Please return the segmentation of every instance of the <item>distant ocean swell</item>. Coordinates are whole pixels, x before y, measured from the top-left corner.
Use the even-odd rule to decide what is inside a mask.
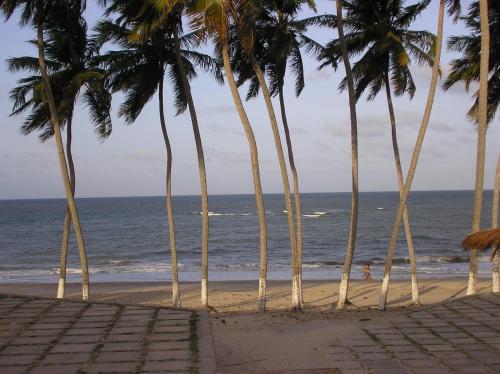
[[[91,279],[95,281],[141,281],[170,279],[171,266],[169,252],[168,228],[164,208],[164,197],[77,199],[86,241]],[[60,242],[65,209],[65,199],[33,200],[0,201],[0,282],[31,281],[52,282],[57,280]],[[445,191],[441,192],[413,192],[410,198],[409,209],[417,260],[417,270],[420,277],[447,277],[468,276],[468,255],[460,248],[460,242],[470,230],[470,213],[472,209],[473,191]],[[258,279],[258,222],[253,195],[210,196],[209,279]],[[304,279],[338,279],[341,275],[350,216],[350,193],[333,193],[329,194],[302,194],[304,253]],[[361,193],[356,248],[353,264],[353,279],[360,278],[363,264],[370,263],[374,278],[380,278],[383,270],[390,232],[399,200],[398,192],[382,193]],[[199,196],[176,196],[173,200],[180,274],[181,280],[198,281],[200,268],[200,221]],[[265,195],[268,230],[268,267],[270,279],[290,279],[290,259],[287,215],[282,195]],[[393,278],[408,278],[410,267],[404,235],[401,235],[394,261]],[[80,271],[76,245],[73,240],[70,244],[68,277],[73,281],[80,280]],[[480,273],[486,277],[491,271],[489,255],[480,256]],[[488,190],[484,196],[484,207],[491,205],[491,194]],[[484,209],[483,222],[491,222],[488,209]]]

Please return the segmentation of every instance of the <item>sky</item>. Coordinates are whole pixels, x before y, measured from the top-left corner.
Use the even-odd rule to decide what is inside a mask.
[[[159,121],[156,96],[147,106],[134,124],[128,125],[115,114],[124,96],[115,95],[113,101],[113,134],[102,143],[95,135],[83,102],[78,102],[74,120],[73,150],[77,174],[77,197],[128,196],[163,196],[165,189],[165,151]],[[304,54],[306,86],[300,98],[295,98],[293,82],[289,76],[285,84],[285,98],[301,192],[336,192],[351,191],[350,125],[347,93],[340,93],[336,87],[344,75],[343,69],[317,71],[317,62]],[[43,198],[65,197],[54,140],[41,143],[35,133],[25,137],[18,132],[25,116],[9,116],[12,105],[9,99],[9,92],[23,75],[7,72],[5,60],[10,57],[37,54],[27,42],[35,36],[31,28],[20,29],[14,16],[8,23],[0,22],[0,199]],[[430,122],[413,185],[413,190],[474,189],[477,132],[465,115],[472,102],[471,93],[467,93],[463,85],[458,85],[446,92],[438,87]],[[207,74],[200,72],[198,78],[192,82],[192,90],[198,114],[206,161],[209,194],[237,194],[254,193],[248,145],[227,85],[220,86]],[[363,96],[358,103],[360,191],[393,191],[398,189],[391,140],[387,104],[383,90],[374,101],[368,102]],[[167,87],[165,93],[167,124],[173,150],[173,191],[175,195],[198,195],[200,190],[194,137],[188,113],[176,117],[171,93]],[[413,65],[412,72],[418,89],[412,101],[406,96],[394,99],[401,157],[405,174],[408,167],[425,104],[431,75],[430,68]],[[260,96],[244,104],[256,135],[260,161],[262,185],[265,193],[281,193],[282,185],[273,137],[263,100]],[[492,188],[496,162],[500,152],[500,122],[498,114],[488,131],[485,173],[485,188]],[[438,0],[433,1],[411,28],[436,32]],[[448,18],[444,25],[445,37],[467,33],[463,24],[454,24]],[[309,36],[323,43],[336,37],[335,31],[312,29]],[[101,17],[102,10],[90,1],[86,16],[90,26]],[[318,13],[334,13],[335,2],[318,0]],[[456,55],[445,50],[442,59],[443,79],[448,69],[448,64]],[[471,1],[462,1],[466,9]],[[278,114],[279,104],[275,100],[275,108]],[[246,91],[244,86],[240,91],[244,97]]]

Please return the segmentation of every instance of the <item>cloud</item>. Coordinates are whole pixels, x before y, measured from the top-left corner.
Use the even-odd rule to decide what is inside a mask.
[[[239,130],[240,126],[239,125],[238,130],[235,125],[230,125],[232,126],[228,127],[218,124],[210,124],[205,127],[204,131],[206,131],[211,134],[227,134],[239,136],[244,136],[243,131]],[[238,125],[240,124],[235,124]]]
[[[378,115],[376,114],[358,115],[358,134],[360,138],[376,138],[385,136],[389,128],[390,130],[390,120],[388,114]],[[399,129],[403,129],[407,127],[414,127],[420,122],[421,117],[417,112],[401,110],[396,112],[396,124]],[[334,137],[350,137],[350,119],[345,119],[341,125],[334,123],[324,123],[322,126],[323,131]]]
[[[429,125],[431,129],[435,130],[435,131],[447,133],[454,132],[458,129],[452,126],[448,123],[443,121],[431,121]]]
[[[164,162],[165,158],[165,153],[158,151],[151,150],[147,149],[138,149],[133,151],[124,153],[114,154],[115,158],[128,161],[144,163],[148,164],[152,162]]]
[[[306,81],[310,81],[315,82],[329,79],[333,76],[333,72],[329,70],[325,69],[321,70],[314,70],[310,71],[305,74]]]
[[[232,105],[215,105],[217,106],[206,107],[200,110],[201,113],[208,114],[215,114],[219,115],[224,114],[230,114],[235,112],[236,110],[234,106]]]
[[[295,135],[308,135],[311,133],[307,130],[299,127],[293,127],[291,128],[290,129],[291,133],[293,133]]]
[[[211,147],[206,147],[205,154],[206,154],[207,162],[220,162],[228,164],[229,163],[234,163],[238,164],[245,163],[249,163],[249,155],[247,151],[246,153],[227,150],[223,150]],[[261,162],[260,158],[258,162]]]

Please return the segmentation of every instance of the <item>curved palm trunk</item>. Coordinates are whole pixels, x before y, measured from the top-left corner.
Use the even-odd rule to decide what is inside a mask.
[[[175,235],[174,216],[172,206],[172,184],[171,180],[172,168],[172,153],[164,115],[163,90],[164,81],[162,76],[159,85],[159,107],[160,123],[164,141],[166,148],[166,159],[167,163],[166,178],[166,207],[169,230],[169,236],[171,257],[172,269],[172,301],[174,307],[181,307],[181,303],[179,291],[178,266],[177,253]]]
[[[302,281],[302,265],[303,249],[302,226],[302,214],[301,201],[299,187],[298,175],[295,164],[292,144],[287,120],[285,104],[283,92],[283,86],[281,86],[279,90],[279,98],[281,113],[287,147],[290,167],[293,178],[294,199],[296,216],[296,233],[297,259],[299,268],[298,289],[300,302],[303,304]]]
[[[386,93],[391,125],[391,134],[393,150],[397,173],[400,196],[401,197],[404,186],[404,182],[398,145],[396,124],[391,92],[389,79],[387,73],[386,74],[385,79]],[[412,301],[415,304],[419,304],[419,294],[417,278],[416,260],[415,256],[414,245],[409,222],[408,210],[407,205],[403,212],[403,223],[408,249],[411,271],[411,279]]]
[[[251,160],[253,180],[256,202],[259,224],[260,263],[259,286],[259,293],[258,310],[265,313],[266,305],[266,292],[267,270],[267,231],[264,201],[260,177],[260,172],[257,146],[252,128],[246,113],[233,75],[227,43],[223,43],[221,50],[223,59],[224,68],[234,103],[238,112],[249,145]]]
[[[480,74],[479,102],[478,109],[479,118],[478,129],[475,188],[472,227],[472,232],[480,231],[480,224],[484,183],[484,171],[486,144],[487,118],[488,77],[489,49],[489,28],[488,5],[487,0],[480,0],[480,17],[481,39]],[[467,295],[475,294],[477,287],[478,255],[478,250],[472,249],[470,256],[470,267],[467,291]]]
[[[67,258],[69,238],[71,222],[71,214],[68,206],[67,205],[65,216],[63,232],[63,236],[61,244],[60,262],[59,281],[56,299],[63,299],[65,295],[66,272],[67,268]],[[66,152],[68,160],[69,175],[70,179],[72,196],[75,197],[75,188],[76,184],[74,163],[72,155],[72,116],[68,120],[66,127],[66,137]]]
[[[420,127],[407,176],[402,193],[400,197],[400,201],[391,233],[390,243],[388,248],[383,280],[381,288],[381,292],[379,300],[379,310],[386,310],[387,294],[390,278],[390,274],[393,258],[397,243],[400,227],[404,212],[406,208],[408,196],[415,173],[420,153],[422,147],[432,110],[439,73],[439,68],[442,46],[443,33],[444,5],[444,0],[440,0],[438,20],[438,29],[436,45],[436,50],[432,72],[432,76],[427,100],[422,121]]]
[[[498,228],[498,221],[500,193],[500,155],[497,162],[495,182],[493,194],[492,219],[492,228]],[[498,250],[493,259],[493,269],[492,273],[493,283],[493,292],[500,292],[499,258]]]
[[[209,235],[208,206],[208,198],[205,163],[204,154],[201,137],[198,124],[197,116],[192,96],[189,82],[187,78],[181,55],[179,40],[176,32],[175,34],[175,43],[176,61],[181,77],[183,88],[186,95],[189,110],[191,119],[196,147],[198,162],[201,193],[202,215],[202,246],[201,250],[202,254],[201,269],[201,303],[203,307],[208,307],[208,239]]]
[[[40,68],[46,92],[53,125],[59,162],[66,194],[69,209],[74,227],[80,258],[82,269],[82,300],[88,300],[89,296],[89,281],[88,266],[85,248],[85,245],[80,223],[77,209],[73,195],[63,145],[59,120],[57,116],[57,110],[53,94],[48,77],[45,60],[43,34],[43,25],[39,24],[37,28],[37,40]]]
[[[249,54],[249,59],[258,79],[266,105],[270,121],[279,162],[280,169],[284,191],[285,203],[287,213],[290,239],[290,243],[292,263],[292,310],[301,310],[301,304],[299,286],[299,275],[300,273],[298,261],[296,241],[297,240],[295,227],[294,216],[291,200],[291,196],[287,169],[276,117],[267,85],[262,71],[253,54]]]
[[[342,9],[342,0],[336,0],[336,8],[338,24],[339,41],[346,73],[347,80],[350,111],[351,129],[351,143],[352,165],[352,188],[351,211],[350,225],[345,257],[343,268],[342,277],[339,290],[339,296],[337,304],[337,309],[343,309],[347,301],[350,274],[355,246],[357,228],[358,206],[358,151],[357,128],[357,122],[356,103],[354,91],[354,84],[351,67],[348,56],[343,28]]]

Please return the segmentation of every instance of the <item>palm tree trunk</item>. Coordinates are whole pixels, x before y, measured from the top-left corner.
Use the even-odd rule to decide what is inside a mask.
[[[499,205],[500,195],[500,155],[497,162],[495,182],[493,194],[492,219],[492,228],[497,228],[498,226]],[[498,250],[493,259],[493,269],[492,273],[493,283],[493,292],[500,292],[500,287],[499,262],[500,264]]]
[[[208,206],[208,198],[205,163],[204,154],[201,137],[198,124],[197,115],[194,104],[188,79],[185,70],[180,49],[180,45],[177,33],[175,31],[175,45],[176,61],[181,77],[183,88],[186,95],[189,110],[193,129],[196,147],[198,162],[201,193],[202,215],[202,246],[201,251],[202,255],[201,268],[201,303],[203,307],[208,307],[208,239],[209,235]]]
[[[224,42],[221,49],[226,77],[233,99],[235,105],[245,132],[249,147],[251,159],[253,180],[256,202],[259,224],[260,271],[259,278],[259,293],[258,310],[265,313],[266,307],[266,292],[267,270],[267,231],[264,201],[260,177],[260,172],[257,146],[252,128],[243,105],[234,77],[232,70],[227,42]]]
[[[265,78],[263,73],[253,54],[249,53],[249,59],[258,79],[263,95],[270,120],[272,130],[276,149],[278,157],[284,192],[285,202],[287,213],[289,230],[292,265],[292,310],[301,310],[301,303],[299,289],[299,273],[300,273],[298,261],[296,241],[296,234],[294,218],[294,214],[291,201],[291,196],[287,169],[276,117]]]
[[[489,28],[488,5],[487,0],[480,0],[480,17],[481,39],[480,72],[479,104],[478,107],[478,130],[475,187],[472,227],[472,232],[480,231],[480,223],[484,183],[484,171],[486,144],[487,118],[488,77],[489,49]],[[476,292],[477,284],[478,258],[478,253],[476,249],[472,249],[470,256],[470,266],[468,284],[466,295],[471,295]]]
[[[403,191],[400,197],[400,201],[391,233],[390,243],[388,249],[381,292],[379,300],[379,310],[386,310],[387,294],[390,278],[390,273],[392,265],[393,257],[396,248],[400,227],[404,212],[406,208],[408,196],[415,173],[420,153],[422,147],[432,110],[439,73],[439,68],[442,46],[444,13],[445,7],[444,0],[440,0],[438,20],[438,28],[435,55],[431,81],[427,100],[422,121],[420,126],[407,177],[405,182]]]
[[[301,200],[300,196],[298,174],[296,168],[290,134],[286,113],[283,91],[283,86],[281,86],[279,90],[279,98],[281,113],[287,147],[290,167],[293,178],[294,198],[296,217],[296,232],[297,258],[299,269],[298,289],[299,293],[299,300],[303,305],[302,272],[303,244],[302,229],[302,215]]]
[[[388,74],[386,72],[385,81],[387,100],[391,124],[391,134],[393,150],[397,173],[400,196],[401,197],[404,186],[404,182],[398,145],[396,124],[391,92]],[[411,232],[407,206],[406,206],[403,213],[403,223],[408,249],[411,271],[411,280],[412,300],[413,304],[419,304],[419,294],[417,278],[416,260],[415,255],[414,245]]]
[[[342,0],[336,0],[336,9],[338,26],[339,40],[341,50],[347,78],[350,113],[351,127],[351,144],[352,166],[352,188],[351,211],[350,225],[345,257],[343,268],[342,277],[339,289],[339,295],[337,305],[337,309],[343,309],[347,301],[350,275],[355,247],[357,227],[358,209],[358,151],[357,128],[357,122],[356,103],[354,91],[354,85],[351,67],[348,56],[343,28],[342,9]]]
[[[89,296],[89,281],[88,266],[85,248],[85,245],[80,223],[77,209],[73,195],[63,145],[59,120],[57,114],[57,110],[53,94],[48,77],[45,60],[43,33],[43,26],[41,22],[37,28],[37,41],[39,57],[39,63],[43,81],[45,86],[52,121],[54,129],[54,133],[59,162],[66,194],[69,209],[74,227],[80,258],[82,269],[82,300],[88,300]]]
[[[69,238],[71,222],[71,215],[68,204],[67,206],[65,216],[63,232],[63,236],[61,244],[60,262],[59,281],[56,299],[63,299],[65,295],[66,272],[67,266],[67,258]],[[75,188],[76,184],[74,163],[72,155],[72,115],[68,119],[66,127],[66,134],[67,138],[66,143],[66,152],[68,160],[69,175],[70,179],[72,196],[75,197]]]
[[[159,111],[161,128],[166,149],[167,158],[166,159],[167,163],[166,178],[166,207],[169,230],[169,236],[171,257],[172,269],[172,298],[173,306],[179,308],[181,307],[181,303],[179,291],[178,266],[175,232],[174,218],[172,206],[172,184],[171,180],[172,168],[172,153],[164,115],[163,91],[164,82],[162,77],[159,84]]]

